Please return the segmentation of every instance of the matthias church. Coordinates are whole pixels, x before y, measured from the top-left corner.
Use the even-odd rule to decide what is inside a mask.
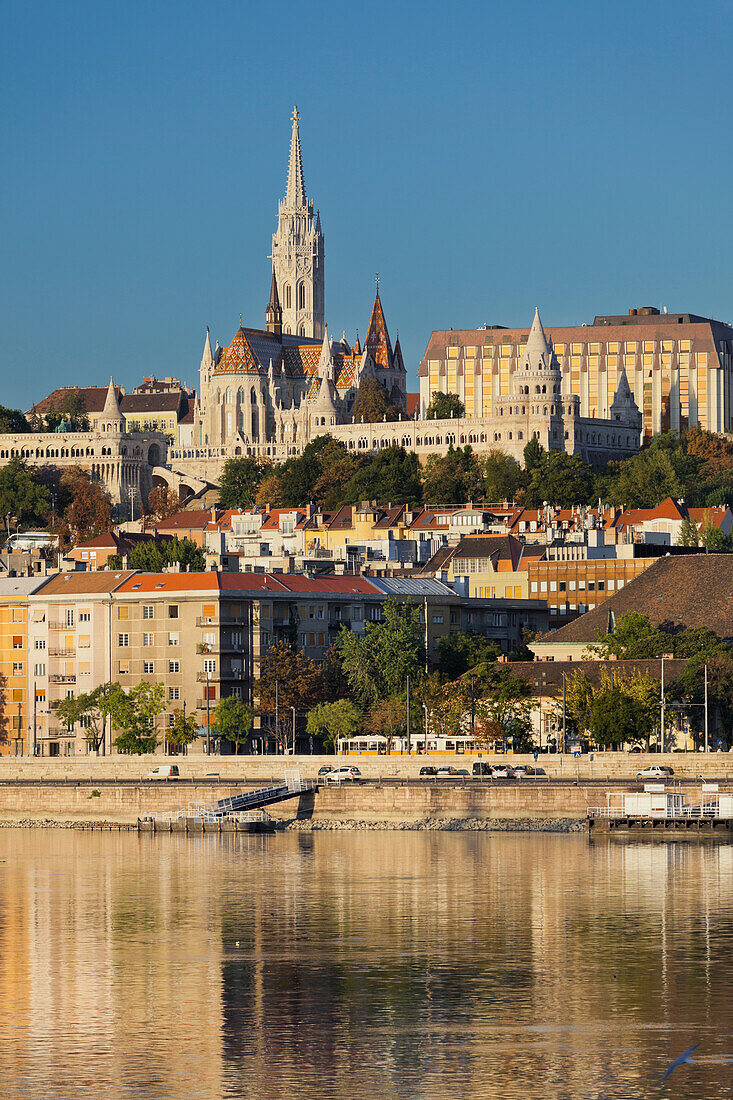
[[[301,451],[308,441],[338,425],[349,423],[359,386],[365,378],[377,379],[396,406],[406,409],[406,372],[398,339],[393,348],[382,308],[378,286],[364,345],[357,338],[351,345],[344,334],[337,340],[329,335],[324,317],[324,239],[319,214],[306,194],[299,129],[298,108],[292,114],[292,132],[285,198],[279,202],[277,227],[272,239],[272,274],[265,329],[240,326],[228,345],[212,347],[208,329],[200,369],[200,399],[194,415],[193,446],[197,458],[215,458],[249,454],[282,458]]]

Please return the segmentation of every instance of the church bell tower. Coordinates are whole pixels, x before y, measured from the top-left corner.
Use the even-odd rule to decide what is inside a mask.
[[[299,114],[296,106],[292,116],[292,131],[289,164],[285,197],[279,203],[277,228],[272,241],[272,266],[281,309],[283,333],[322,339],[324,334],[324,244],[319,211],[314,214],[313,202],[306,197],[299,132]]]

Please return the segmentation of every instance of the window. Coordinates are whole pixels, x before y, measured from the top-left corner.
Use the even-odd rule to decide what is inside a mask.
[[[23,662],[13,662],[13,675],[22,674],[23,670]]]
[[[125,633],[120,633],[122,634],[118,634],[118,647],[129,647],[129,634]]]
[[[65,618],[64,622],[66,627],[73,627],[75,622],[74,613],[74,609],[67,609],[65,613]]]
[[[78,643],[80,648],[86,648],[90,647],[90,635],[83,634],[79,636]]]
[[[177,619],[179,616],[179,609],[178,605],[169,605],[168,610],[168,617],[170,618]]]
[[[559,581],[558,587],[560,592],[565,592],[566,590],[566,582],[564,581]]]
[[[34,676],[45,676],[46,672],[46,668],[45,663],[36,663],[34,666]]]
[[[203,664],[203,669],[205,673],[212,674],[216,672],[216,659],[212,658],[205,658]]]
[[[174,725],[175,720],[175,716],[172,712],[168,716],[168,726],[171,727]]]
[[[119,674],[129,674],[129,663],[125,661],[126,662],[119,662],[118,668]]]
[[[178,701],[180,698],[180,687],[170,687],[168,691],[168,696],[170,701]]]
[[[13,636],[13,649],[23,649],[23,640],[22,636]]]
[[[129,618],[129,609],[128,605],[120,605],[118,608],[118,620],[125,620]]]
[[[143,605],[143,619],[150,619],[154,618],[154,605]]]
[[[91,614],[89,610],[81,610],[79,614],[79,622],[91,622]]]
[[[46,650],[46,643],[45,639],[40,639],[36,638],[34,644],[34,648],[37,650]],[[15,649],[15,643],[14,646]]]
[[[215,604],[204,604],[202,607],[202,615],[204,618],[213,620],[215,616]]]
[[[432,617],[432,622],[435,624],[443,624],[443,614],[434,614]]]
[[[180,662],[177,660],[169,660],[169,673],[180,673]]]
[[[154,634],[150,633],[143,633],[142,638],[142,646],[154,646]]]
[[[168,646],[179,646],[179,634],[176,632],[169,632],[168,637]]]
[[[143,661],[143,670],[144,674],[154,674],[154,661]]]

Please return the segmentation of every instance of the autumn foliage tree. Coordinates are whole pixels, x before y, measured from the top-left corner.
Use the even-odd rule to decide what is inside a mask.
[[[181,510],[181,502],[177,493],[167,485],[154,486],[149,495],[147,507],[145,511],[144,520],[145,526],[149,526],[149,520],[164,521]]]
[[[78,467],[71,467],[63,472],[59,483],[70,499],[63,514],[59,535],[63,545],[71,545],[88,540],[111,529],[112,523],[112,505],[110,496],[98,482],[91,480],[84,470]]]
[[[278,741],[283,740],[291,721],[291,708],[295,707],[296,713],[307,711],[323,699],[324,685],[322,669],[310,658],[283,639],[270,646],[264,657],[257,687],[260,713],[267,717]],[[278,720],[276,725],[276,694],[277,702]]]

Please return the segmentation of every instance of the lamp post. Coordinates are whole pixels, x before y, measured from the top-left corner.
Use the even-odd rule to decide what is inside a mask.
[[[206,741],[206,753],[208,757],[210,754],[210,699],[209,676],[209,669],[207,663],[206,672],[206,712],[207,718]]]
[[[291,705],[292,717],[292,745],[293,755],[295,755],[296,729],[296,707]]]
[[[423,704],[424,718],[424,755],[427,756],[428,752],[428,708],[426,704]]]
[[[277,756],[278,740],[279,709],[279,682],[277,679],[275,682],[275,753]]]
[[[411,742],[410,719],[410,690],[409,673],[406,678],[406,723],[407,745],[407,753],[409,757],[411,754]]]
[[[705,753],[709,752],[708,751],[708,672],[707,663],[704,668],[704,745]]]
[[[664,753],[665,735],[665,710],[666,706],[665,697],[664,670],[664,665],[665,655],[661,656],[661,689],[660,712],[660,752]]]

